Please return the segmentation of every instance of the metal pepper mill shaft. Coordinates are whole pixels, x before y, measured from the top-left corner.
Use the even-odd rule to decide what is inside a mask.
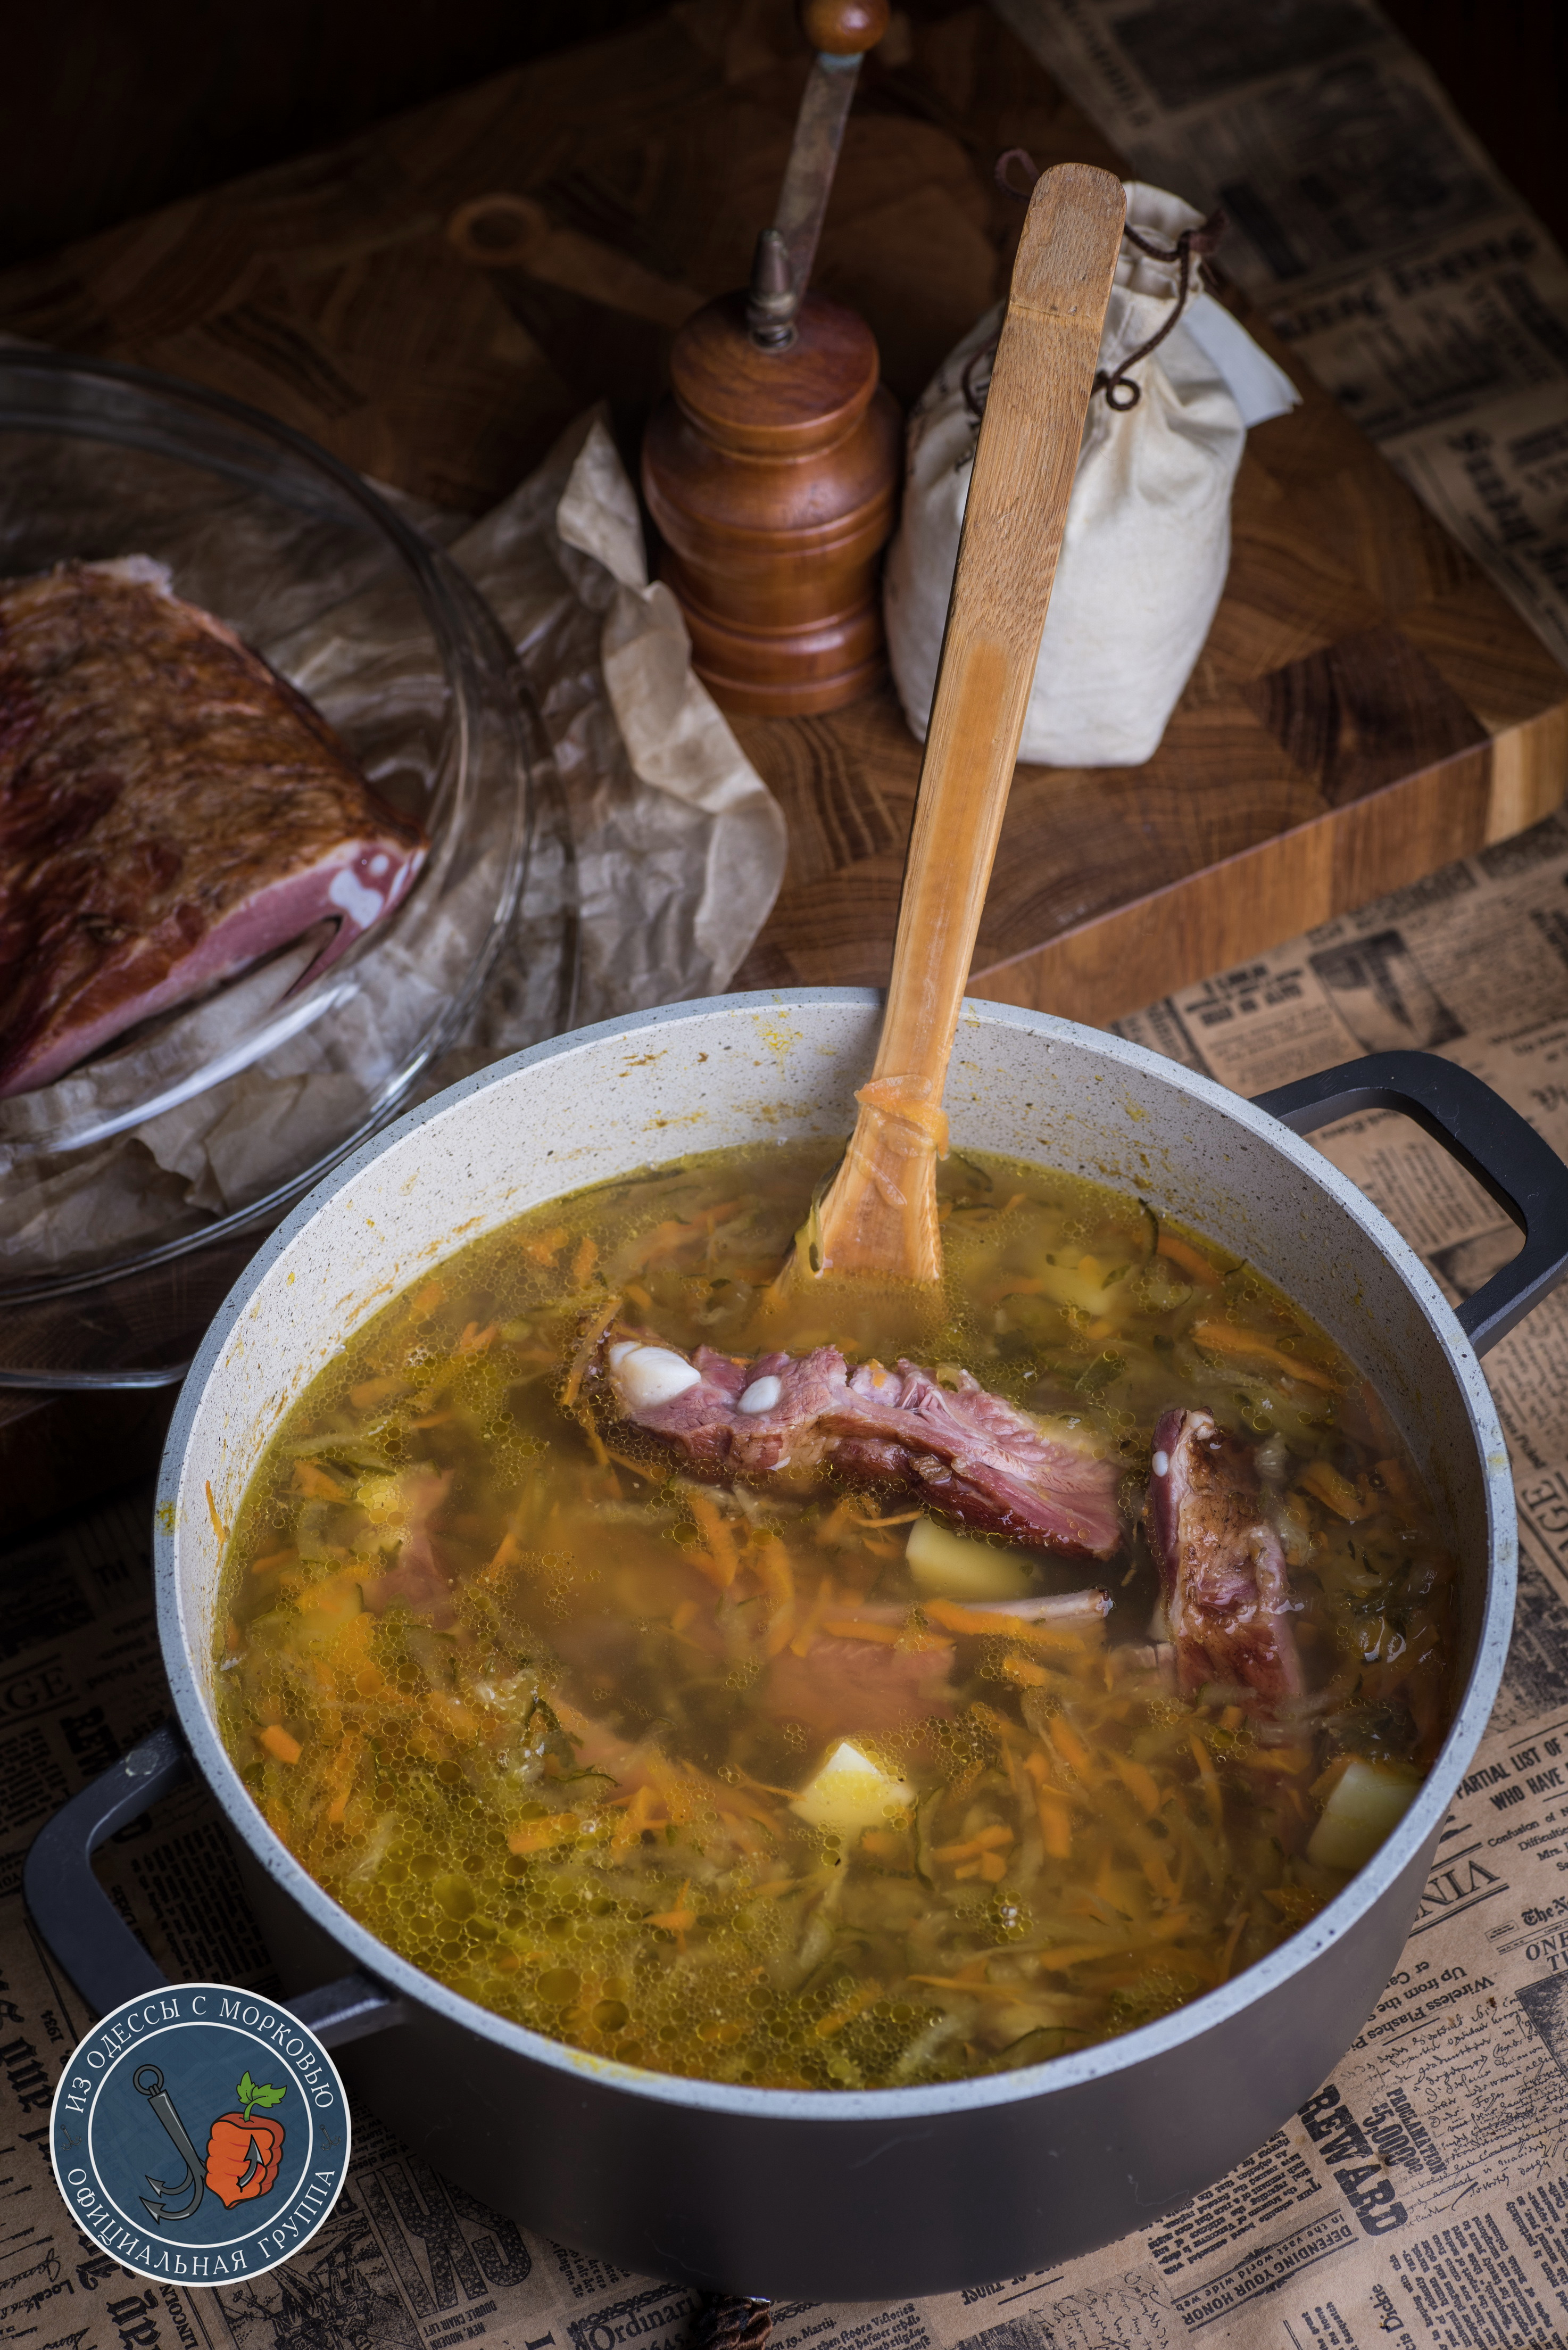
[[[663,542],[659,572],[679,598],[691,636],[695,670],[724,709],[763,715],[814,714],[857,700],[879,681],[886,669],[877,566],[893,523],[899,469],[899,413],[879,381],[878,352],[869,328],[852,312],[806,289],[862,55],[882,36],[888,0],[805,0],[802,23],[817,53],[805,88],[774,224],[760,234],[751,287],[703,306],[677,333],[670,359],[673,394],[650,419],[643,446],[643,491]]]

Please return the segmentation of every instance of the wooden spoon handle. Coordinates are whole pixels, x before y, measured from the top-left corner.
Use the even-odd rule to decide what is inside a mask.
[[[879,1050],[846,1160],[819,1212],[819,1254],[825,1266],[932,1283],[941,1272],[931,1155],[950,1056],[1023,725],[1067,514],[1126,211],[1123,186],[1109,173],[1083,164],[1051,168],[1035,185],[1016,259],[972,472],[909,853]]]
[[[1045,172],[1034,188],[1017,255],[972,471],[909,853],[876,1078],[924,1082],[930,1103],[940,1101],[1022,734],[1064,528],[1126,209],[1122,183],[1100,169],[1069,162]]]

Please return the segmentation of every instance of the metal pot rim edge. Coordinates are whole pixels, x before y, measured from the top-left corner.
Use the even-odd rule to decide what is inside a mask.
[[[1371,1860],[1317,1917],[1233,1981],[1152,2022],[1083,2051],[1016,2071],[919,2087],[856,2091],[794,2091],[737,2086],[639,2070],[547,2039],[460,1995],[401,1958],[340,1908],[306,1871],[263,1818],[222,1744],[192,1665],[175,1565],[177,1508],[184,1449],[206,1385],[250,1296],[306,1225],[379,1157],[476,1092],[580,1047],[715,1014],[800,1005],[878,1006],[876,989],[824,988],[753,991],[664,1005],[565,1034],[497,1062],[436,1095],[369,1140],[308,1193],[253,1258],[213,1318],[182,1387],[161,1461],[153,1523],[159,1632],[175,1709],[200,1773],[257,1860],[354,1962],[398,1994],[506,2050],[571,2075],[665,2104],[761,2120],[880,2125],[1011,2104],[1128,2071],[1216,2028],[1289,1981],[1358,1922],[1439,1825],[1486,1727],[1501,1682],[1512,1622],[1516,1573],[1516,1514],[1506,1443],[1478,1357],[1428,1269],[1376,1207],[1312,1144],[1211,1079],[1115,1035],[997,1001],[965,999],[959,1024],[1021,1027],[1149,1075],[1224,1114],[1288,1159],[1373,1239],[1409,1288],[1453,1366],[1484,1466],[1490,1529],[1489,1591],[1468,1685],[1438,1758],[1408,1814]]]

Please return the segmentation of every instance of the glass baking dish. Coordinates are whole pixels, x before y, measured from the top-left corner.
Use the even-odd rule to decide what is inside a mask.
[[[428,860],[409,896],[314,983],[298,984],[321,941],[303,941],[130,1035],[48,1087],[0,1102],[0,1299],[7,1309],[0,1367],[54,1364],[96,1384],[102,1367],[80,1310],[86,1296],[134,1295],[141,1360],[180,1297],[179,1321],[207,1285],[192,1267],[172,1285],[156,1269],[265,1229],[328,1167],[401,1107],[459,1036],[510,934],[514,962],[547,754],[491,609],[441,545],[466,522],[375,488],[286,426],[200,387],[118,365],[11,345],[0,348],[0,577],[23,577],[63,560],[146,555],[169,565],[174,593],[217,614],[315,702],[383,797],[421,820],[431,840]],[[524,925],[539,997],[567,1010],[572,929],[557,824],[545,792],[545,904],[534,891]],[[47,1309],[70,1296],[78,1310],[62,1318]]]

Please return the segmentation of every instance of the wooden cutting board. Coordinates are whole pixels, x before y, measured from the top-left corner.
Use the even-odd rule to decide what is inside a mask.
[[[757,224],[770,217],[806,62],[788,0],[685,0],[635,31],[438,99],[337,150],[260,173],[0,277],[0,325],[39,340],[187,375],[277,413],[380,480],[475,513],[507,493],[584,404],[606,397],[632,470],[642,421],[663,383],[671,286],[702,297],[745,280]],[[1303,408],[1252,432],[1236,491],[1231,576],[1207,647],[1155,759],[1133,770],[1019,770],[974,964],[974,992],[1103,1023],[1517,830],[1558,804],[1568,780],[1568,676],[1335,406],[1304,380]],[[907,402],[1005,282],[1019,213],[990,177],[1002,148],[1115,165],[1111,151],[988,9],[974,5],[899,33],[867,62],[821,251],[818,283],[870,320],[892,390]],[[885,978],[920,753],[887,691],[826,718],[737,721],[737,732],[789,817],[790,868],[777,908],[738,978],[742,986],[877,983]],[[500,188],[535,198],[549,226],[535,271],[478,272],[455,254],[441,228],[455,205]]]
[[[1102,1024],[1518,831],[1557,806],[1568,786],[1568,674],[1334,403],[1297,368],[1303,408],[1251,433],[1234,498],[1232,561],[1225,594],[1203,654],[1153,760],[1137,769],[1018,768],[971,980],[971,993]],[[788,812],[791,867],[778,904],[737,985],[879,983],[885,974],[919,758],[891,694],[808,722],[737,721],[737,733]],[[1290,359],[1246,311],[1241,315],[1284,365]]]

